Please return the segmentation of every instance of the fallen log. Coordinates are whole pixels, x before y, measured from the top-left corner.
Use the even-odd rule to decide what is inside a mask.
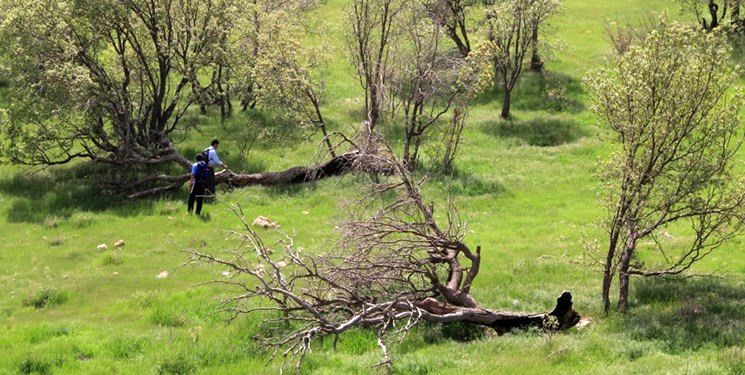
[[[555,308],[550,313],[538,313],[532,314],[499,310],[495,310],[478,307],[468,308],[445,303],[432,298],[428,298],[416,304],[416,307],[425,312],[421,317],[426,321],[440,323],[462,322],[486,326],[492,328],[500,335],[515,329],[528,328],[532,327],[553,330],[564,330],[574,326],[580,321],[580,315],[573,309],[572,294],[564,291],[557,300]]]
[[[325,163],[310,167],[296,166],[280,172],[266,172],[251,174],[241,174],[235,173],[229,170],[216,175],[216,183],[225,183],[235,187],[241,187],[255,185],[261,185],[268,186],[277,185],[298,184],[316,181],[327,177],[343,175],[354,170],[359,155],[359,151],[352,151],[335,157]]]
[[[300,166],[293,167],[283,171],[275,172],[265,172],[250,174],[238,173],[228,170],[216,174],[216,184],[226,184],[233,187],[244,187],[258,185],[266,186],[298,184],[313,182],[329,177],[342,175],[354,171],[360,154],[358,151],[351,151],[333,158],[327,162],[310,167]],[[137,182],[168,182],[168,185],[154,187],[127,195],[130,200],[164,193],[180,189],[190,178],[189,173],[177,176],[162,175],[148,177]]]

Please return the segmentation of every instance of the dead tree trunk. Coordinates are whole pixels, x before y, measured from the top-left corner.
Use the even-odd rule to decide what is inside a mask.
[[[248,174],[225,171],[216,174],[216,184],[227,184],[233,187],[244,187],[258,185],[270,186],[275,185],[284,185],[306,183],[316,181],[327,177],[338,176],[351,172],[355,169],[360,153],[356,150],[335,157],[324,163],[312,167],[296,166],[283,171]],[[130,194],[126,197],[134,199],[160,194],[180,189],[189,179],[189,173],[178,176],[159,175],[149,177],[131,184],[132,187],[147,183],[164,182],[170,183],[168,185],[156,187]]]
[[[389,184],[373,185],[372,200],[356,204],[364,218],[359,220],[352,219],[341,226],[342,237],[338,247],[325,254],[307,254],[295,247],[292,238],[280,233],[277,245],[271,251],[244,218],[240,208],[231,207],[243,224],[243,230],[235,233],[246,248],[236,249],[223,258],[187,249],[193,260],[230,268],[235,274],[227,284],[235,286],[240,294],[226,301],[223,310],[236,316],[257,311],[277,311],[277,315],[265,324],[286,324],[295,330],[270,331],[264,343],[284,352],[284,357],[301,357],[310,350],[313,339],[328,336],[336,336],[357,326],[378,330],[378,343],[386,360],[390,359],[384,341],[385,334],[404,333],[420,321],[439,323],[459,322],[490,327],[500,334],[519,328],[535,327],[546,330],[558,330],[570,328],[579,323],[580,315],[573,309],[571,293],[563,292],[552,312],[530,314],[483,308],[471,295],[471,288],[479,272],[482,255],[479,245],[474,252],[462,241],[465,227],[452,204],[446,214],[448,226],[440,227],[435,219],[433,205],[426,203],[420,194],[420,188],[400,161],[389,161],[388,167],[399,178]],[[392,203],[388,198],[392,192],[400,198]],[[245,254],[251,254],[251,260],[245,259]]]

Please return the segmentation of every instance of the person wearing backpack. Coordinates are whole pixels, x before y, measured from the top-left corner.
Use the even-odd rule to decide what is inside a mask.
[[[210,169],[205,159],[204,155],[201,153],[196,155],[196,162],[192,165],[190,177],[190,192],[188,202],[188,212],[191,213],[194,208],[194,204],[196,201],[196,208],[195,212],[197,215],[201,215],[206,186],[209,181]]]
[[[211,143],[211,146],[204,150],[202,154],[203,154],[205,160],[209,167],[209,171],[210,175],[205,187],[208,195],[215,195],[216,191],[215,171],[215,167],[221,166],[223,169],[227,169],[227,165],[221,161],[217,153],[217,149],[220,143],[218,139],[214,139]]]

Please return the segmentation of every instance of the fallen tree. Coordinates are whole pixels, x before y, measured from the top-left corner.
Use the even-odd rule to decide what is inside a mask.
[[[227,170],[216,174],[216,184],[226,184],[233,187],[242,187],[258,185],[270,186],[296,184],[312,182],[332,176],[339,176],[355,170],[360,157],[360,151],[352,151],[334,157],[328,161],[314,166],[296,166],[283,171],[254,173],[253,174],[239,173]],[[163,175],[151,176],[145,179],[139,180],[129,184],[133,187],[151,183],[164,182],[168,184],[136,192],[128,195],[129,199],[134,199],[163,193],[181,188],[190,178],[189,174],[177,175],[179,176]]]
[[[328,254],[307,254],[300,248],[295,246],[292,238],[280,232],[276,243],[269,247],[244,218],[241,207],[230,207],[242,223],[241,230],[233,232],[242,244],[235,250],[227,250],[224,256],[188,249],[192,261],[226,267],[230,270],[230,278],[213,281],[236,289],[236,294],[223,302],[221,311],[230,313],[230,321],[243,314],[263,312],[269,314],[263,322],[261,342],[298,366],[314,340],[326,336],[337,336],[357,326],[377,331],[378,344],[383,353],[383,364],[390,366],[391,361],[386,344],[390,335],[403,334],[419,322],[448,323],[457,322],[493,328],[500,334],[519,328],[535,327],[546,330],[560,330],[572,327],[578,323],[580,316],[572,307],[572,294],[563,291],[553,311],[542,313],[524,313],[485,308],[478,303],[470,291],[479,272],[482,258],[481,246],[474,250],[464,242],[465,225],[460,219],[453,205],[449,205],[444,227],[435,220],[434,206],[425,204],[417,184],[402,164],[396,161],[386,161],[395,175],[392,183],[375,185],[372,193],[359,202],[354,202],[352,212],[363,210],[361,219],[350,218],[341,227],[341,242]]]

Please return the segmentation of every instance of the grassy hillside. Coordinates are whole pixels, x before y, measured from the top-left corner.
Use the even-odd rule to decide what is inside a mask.
[[[527,74],[514,94],[514,120],[499,121],[499,94],[484,94],[473,109],[455,174],[433,178],[426,187],[427,198],[441,204],[451,194],[469,223],[468,243],[483,246],[484,260],[473,294],[485,306],[529,311],[549,310],[562,290],[573,291],[576,309],[593,320],[587,328],[548,335],[528,331],[465,342],[454,341],[436,327],[421,326],[392,347],[397,374],[589,373],[745,373],[745,262],[743,238],[732,242],[697,266],[694,272],[727,274],[726,278],[692,278],[672,281],[634,280],[630,315],[623,317],[600,315],[600,274],[577,263],[584,239],[604,239],[596,224],[603,214],[596,198],[595,164],[609,153],[588,110],[581,78],[611,52],[603,34],[605,19],[633,20],[668,9],[673,17],[678,17],[677,2],[668,0],[565,0],[563,12],[554,19],[550,36],[562,44],[543,77]],[[2,164],[0,168],[0,373],[251,373],[277,373],[279,365],[249,339],[257,332],[257,317],[244,317],[227,326],[222,315],[210,315],[225,292],[212,286],[194,288],[198,283],[221,277],[221,269],[183,265],[188,257],[179,250],[186,247],[217,249],[233,245],[224,230],[238,227],[235,218],[217,205],[206,206],[207,221],[185,215],[185,194],[125,204],[105,199],[84,178],[91,172],[83,167],[51,169],[29,174],[27,169]],[[296,236],[296,243],[310,251],[322,251],[334,238],[340,203],[365,187],[365,177],[349,176],[304,186],[280,188],[251,188],[221,193],[221,200],[242,205],[250,218],[265,215]],[[240,137],[255,127],[257,119],[239,114],[222,125],[216,116],[192,116],[203,125],[201,133],[190,134],[182,150],[192,153],[217,135],[228,164],[250,171],[275,170],[308,162],[316,153],[316,144],[258,143],[247,157],[239,155]],[[362,96],[342,47],[344,0],[328,0],[312,14],[315,21],[326,25],[332,53],[324,111],[334,128],[348,130],[359,122]],[[336,352],[328,341],[320,344],[304,364],[303,372],[320,374],[375,373],[380,356],[370,332],[358,331],[342,336]],[[547,91],[561,87],[567,89],[561,112],[546,97]],[[32,304],[43,300],[61,303],[38,310]],[[127,244],[119,250],[112,246],[120,238]],[[155,278],[165,270],[169,277]],[[105,242],[108,250],[96,249]]]

